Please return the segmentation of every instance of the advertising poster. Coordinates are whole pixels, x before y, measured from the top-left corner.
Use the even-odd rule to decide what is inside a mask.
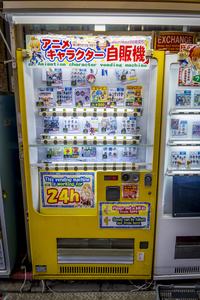
[[[70,172],[40,172],[41,188],[41,202],[42,208],[91,208],[95,207],[94,189],[95,181],[95,172],[82,172],[78,173]]]
[[[26,35],[26,48],[29,54],[29,66],[38,66],[57,67],[62,66],[90,68],[100,67],[101,68],[117,67],[130,68],[149,68],[149,60],[146,56],[146,52],[150,49],[151,41],[151,36],[103,36],[69,35]],[[48,79],[52,81],[52,76]],[[57,79],[55,84],[58,84]]]
[[[184,45],[180,45],[180,51],[178,54],[179,70],[178,81],[178,85],[181,86],[195,86],[199,87],[200,85],[200,45],[192,44],[182,44]]]
[[[145,229],[149,229],[150,227],[150,203],[146,202],[128,202],[124,203],[114,202],[101,202],[100,205],[99,209],[100,217],[100,228],[125,228],[130,229],[134,228]]]
[[[181,32],[157,32],[155,37],[155,41],[154,46],[155,50],[160,50],[174,52],[179,52],[180,48],[180,44],[193,44],[195,39],[195,35],[194,33],[186,32],[185,33]]]

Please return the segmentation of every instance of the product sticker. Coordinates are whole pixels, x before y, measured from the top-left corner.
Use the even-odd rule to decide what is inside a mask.
[[[98,118],[94,117],[90,117],[92,118],[86,118],[88,119],[84,120],[83,125],[83,133],[93,135],[98,132],[99,126]]]
[[[90,88],[88,87],[75,87],[74,89],[75,105],[78,107],[89,107],[90,105]]]
[[[107,105],[107,87],[105,86],[92,86],[91,91],[91,106],[94,107],[106,107]]]
[[[76,159],[80,157],[80,151],[79,147],[64,147],[63,154],[64,159],[68,158],[69,159]]]
[[[182,90],[184,91],[178,90],[180,91],[176,91],[176,106],[179,107],[190,107],[191,105],[191,90]]]
[[[105,160],[116,160],[118,156],[117,147],[109,146],[107,147],[103,147],[102,152],[102,159]]]
[[[188,121],[186,120],[175,119],[171,119],[171,133],[172,137],[184,137],[182,136],[186,137],[188,133]]]
[[[47,85],[52,86],[57,86],[62,85],[62,69],[60,68],[49,68],[46,72],[46,79]]]
[[[126,183],[128,184],[123,184],[122,187],[122,198],[125,199],[137,199],[139,196],[139,189],[138,184]]]
[[[116,69],[116,71],[115,71],[117,79],[123,84],[129,84],[137,81],[136,70],[134,69]]]
[[[62,106],[72,106],[72,88],[70,87],[67,87],[63,88],[58,88],[57,91],[57,105]]]
[[[68,133],[78,133],[80,130],[80,124],[79,119],[75,117],[70,117],[72,118],[68,118],[64,119],[63,124],[63,132]]]
[[[179,86],[200,86],[200,45],[192,44],[181,44],[180,47],[180,52],[178,53],[179,71],[178,82]]]
[[[44,133],[49,133],[47,134],[52,133],[59,132],[59,117],[44,117]]]
[[[52,160],[57,161],[62,160],[63,158],[63,149],[60,147],[55,147],[51,148],[47,148],[46,151],[46,157],[45,162],[48,161],[46,162],[51,162]]]
[[[78,173],[74,172],[40,172],[41,190],[41,204],[42,208],[91,208],[95,207],[95,198],[94,194],[95,188],[95,172],[82,172]]]
[[[100,202],[99,206],[100,220],[100,228],[130,228],[149,229],[150,227],[150,210],[151,206],[150,203],[146,202],[128,202],[124,203],[114,202]]]
[[[123,118],[122,120],[122,124],[121,133],[124,134],[134,134],[139,133],[140,129],[138,125],[137,127],[136,118],[134,117],[126,117],[128,118]]]
[[[195,90],[194,93],[194,107],[200,107],[200,90]]]
[[[40,107],[48,107],[54,105],[54,101],[53,92],[54,92],[53,88],[49,87],[45,87],[43,88],[39,88],[38,91],[38,100],[36,101],[36,105]]]
[[[125,104],[126,106],[130,106],[137,107],[142,106],[142,100],[143,102],[142,95],[142,90],[143,92],[142,86],[134,86],[130,85],[126,87]]]
[[[117,130],[117,122],[115,117],[110,117],[106,118],[102,118],[100,125],[101,129],[101,133],[111,134],[115,134]]]
[[[123,146],[122,152],[122,156],[126,158],[136,159],[138,151],[138,148],[135,146],[131,147],[129,146],[125,146],[124,148]]]
[[[191,151],[189,154],[188,166],[192,168],[199,168],[200,166],[200,151]]]
[[[109,88],[108,93],[108,100],[107,107],[123,106],[124,105],[125,89],[122,87],[117,87],[115,88]]]
[[[85,86],[86,84],[86,74],[87,70],[86,68],[82,69],[84,68],[77,69],[79,68],[76,68],[72,70],[71,75],[71,85],[74,86]]]
[[[197,122],[193,122],[192,127],[192,137],[200,138],[200,122],[199,121]]]
[[[82,146],[81,155],[83,158],[95,158],[97,154],[97,151],[95,146],[84,146],[83,148]]]
[[[173,151],[171,154],[171,164],[172,168],[185,168],[186,166],[186,151]]]

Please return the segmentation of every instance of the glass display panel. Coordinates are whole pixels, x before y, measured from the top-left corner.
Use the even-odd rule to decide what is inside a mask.
[[[35,195],[39,194],[38,171],[42,170],[87,171],[115,171],[152,170],[153,160],[156,106],[157,60],[152,58],[148,58],[148,66],[143,65],[138,67],[137,63],[133,64],[126,62],[126,57],[117,63],[101,63],[97,65],[87,62],[77,63],[73,62],[69,63],[44,63],[43,54],[31,48],[32,56],[24,61],[24,72],[26,107],[28,133],[29,155],[31,167],[31,177],[34,194],[34,207],[39,210],[38,199]],[[112,43],[106,44],[106,48],[99,47],[98,40],[95,45],[95,53],[104,55]],[[142,56],[141,48],[135,48],[133,40],[132,53],[139,60]],[[37,42],[37,38],[31,37],[28,44],[32,48]],[[48,48],[48,39],[43,40],[43,47]],[[140,55],[135,53],[133,49],[140,49]],[[122,42],[123,37],[114,37]],[[57,47],[58,43],[54,42],[53,46]],[[124,37],[125,41],[131,37]],[[50,56],[49,52],[44,54]]]

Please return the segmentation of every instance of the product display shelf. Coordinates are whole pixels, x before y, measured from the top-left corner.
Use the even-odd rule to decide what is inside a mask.
[[[169,115],[185,115],[189,114],[189,115],[193,114],[197,115],[195,114],[199,115],[200,113],[200,109],[198,108],[174,108],[170,110]]]
[[[107,163],[101,162],[76,162],[76,164],[73,163],[75,162],[68,162],[66,163],[62,161],[58,161],[56,162],[31,164],[31,168],[36,168],[48,170],[66,170],[64,171],[72,170],[77,171],[82,170],[86,171],[90,170],[99,171],[122,171],[120,170],[127,171],[132,171],[142,169],[149,169],[150,166],[151,168],[151,164],[147,164],[146,162],[140,163],[135,163],[111,162]]]
[[[72,145],[83,144],[91,144],[95,145],[100,144],[104,145],[111,144],[113,145],[118,144],[124,145],[128,144],[132,145],[133,144],[139,144],[141,139],[141,135],[129,135],[131,136],[126,135],[122,135],[118,134],[117,136],[101,135],[93,135],[93,136],[81,134],[74,135],[72,134],[66,134],[68,135],[62,134],[41,134],[41,138],[38,142],[42,144],[68,144]]]
[[[62,107],[58,107],[44,108],[38,107],[38,112],[39,116],[44,116],[42,117],[49,116],[58,116],[69,117],[67,116],[76,117],[80,116],[83,117],[89,117],[87,116],[98,117],[96,116],[105,117],[109,116],[114,117],[119,117],[117,116],[127,117],[131,116],[136,117],[142,116],[143,108],[144,107],[126,108],[122,107],[114,108],[95,108],[87,107],[81,108],[73,107],[75,108]]]

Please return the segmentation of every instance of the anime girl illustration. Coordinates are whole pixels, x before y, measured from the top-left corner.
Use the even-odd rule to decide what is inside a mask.
[[[189,54],[190,61],[192,66],[197,73],[198,74],[200,74],[200,46],[198,45],[190,49]]]
[[[81,191],[81,203],[85,206],[90,206],[94,203],[92,203],[93,199],[93,193],[91,185],[87,183],[86,183],[82,186]]]
[[[31,37],[30,44],[29,42],[29,46],[31,53],[31,57],[30,62],[32,65],[36,65],[37,64],[43,60],[43,58],[40,47],[40,41],[35,37]]]
[[[107,40],[106,40],[103,42],[101,43],[98,39],[96,42],[96,50],[100,51],[104,51],[105,52],[107,47],[111,46],[110,45],[110,42]]]

